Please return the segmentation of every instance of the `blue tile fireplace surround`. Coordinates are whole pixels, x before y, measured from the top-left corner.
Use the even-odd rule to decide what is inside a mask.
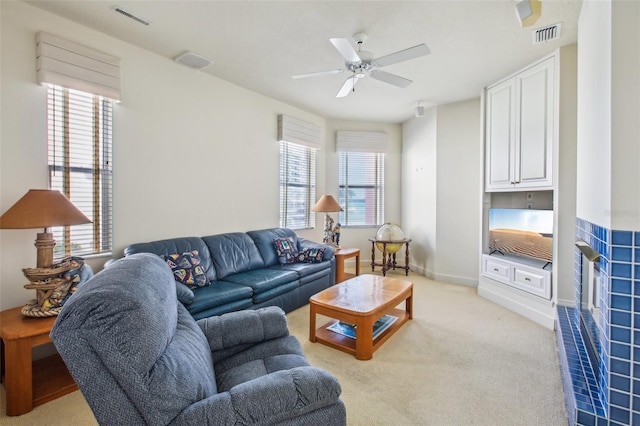
[[[608,229],[578,218],[576,222],[576,241],[582,240],[600,255],[596,268],[600,272],[594,275],[595,290],[591,290],[593,316],[585,314],[585,293],[591,278],[587,264],[589,260],[577,246],[575,257],[575,306],[558,306],[558,325],[556,334],[566,403],[570,425],[640,425],[640,232]]]

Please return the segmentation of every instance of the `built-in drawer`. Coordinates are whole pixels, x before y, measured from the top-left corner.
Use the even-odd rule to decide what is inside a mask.
[[[536,270],[532,268],[526,268],[519,266],[514,266],[513,284],[517,287],[522,289],[530,293],[549,299],[551,290],[550,281],[550,275],[548,271],[540,270]]]
[[[497,260],[493,257],[485,255],[483,258],[483,275],[494,280],[502,282],[506,284],[510,284],[511,278],[510,273],[511,265],[507,263]]]

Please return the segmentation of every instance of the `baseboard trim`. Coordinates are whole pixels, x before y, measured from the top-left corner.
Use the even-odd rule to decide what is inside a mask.
[[[478,295],[485,298],[506,308],[551,330],[555,330],[556,324],[556,313],[555,306],[550,302],[542,303],[534,302],[515,293],[481,281],[478,287]]]

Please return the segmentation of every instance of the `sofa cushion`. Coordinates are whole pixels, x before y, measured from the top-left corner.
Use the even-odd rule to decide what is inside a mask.
[[[297,281],[298,275],[295,271],[283,270],[278,270],[267,268],[263,268],[255,270],[249,271],[236,274],[225,277],[225,281],[227,281],[246,286],[251,287],[254,294],[264,292],[280,286],[287,283]]]
[[[251,300],[253,291],[250,287],[229,282],[223,280],[214,282],[209,286],[197,288],[193,290],[194,296],[194,300],[188,307],[189,312],[194,314],[210,308],[226,304],[231,302],[243,300]]]
[[[211,284],[205,273],[201,263],[201,259],[197,250],[191,250],[193,251],[182,253],[176,253],[164,256],[164,259],[171,269],[176,280],[192,289],[209,285]]]
[[[207,246],[216,270],[218,279],[224,279],[226,276],[241,272],[263,268],[264,263],[261,255],[252,239],[245,233],[236,232],[209,236],[201,238]]]
[[[268,268],[278,271],[286,270],[287,271],[293,271],[297,273],[299,278],[307,276],[323,270],[331,270],[331,261],[325,261],[320,263],[298,263],[283,265],[279,265]]]
[[[124,252],[125,256],[137,253],[153,253],[159,256],[172,255],[170,254],[189,252],[193,250],[197,250],[201,260],[201,265],[209,281],[215,281],[217,278],[215,270],[208,247],[201,238],[195,237],[183,237],[149,242],[132,244],[125,248]]]
[[[289,237],[283,238],[277,238],[273,240],[273,245],[276,252],[276,255],[280,264],[288,264],[296,262],[298,253],[296,244],[293,238]]]

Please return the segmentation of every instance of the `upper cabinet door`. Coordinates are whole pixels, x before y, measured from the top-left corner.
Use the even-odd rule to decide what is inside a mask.
[[[486,146],[486,188],[510,188],[514,185],[515,164],[513,160],[515,147],[515,115],[516,109],[515,97],[516,91],[514,79],[509,79],[487,90],[486,101],[487,105],[486,137],[489,142]]]
[[[486,191],[548,190],[553,188],[553,144],[555,109],[555,82],[554,78],[555,58],[551,57],[531,67],[502,82],[487,89],[486,104]]]
[[[554,58],[550,58],[545,61],[531,68],[526,70],[517,77],[518,83],[519,98],[517,115],[519,119],[517,126],[519,145],[519,161],[516,174],[516,180],[519,186],[528,188],[545,186],[553,188],[552,167],[554,116]]]

